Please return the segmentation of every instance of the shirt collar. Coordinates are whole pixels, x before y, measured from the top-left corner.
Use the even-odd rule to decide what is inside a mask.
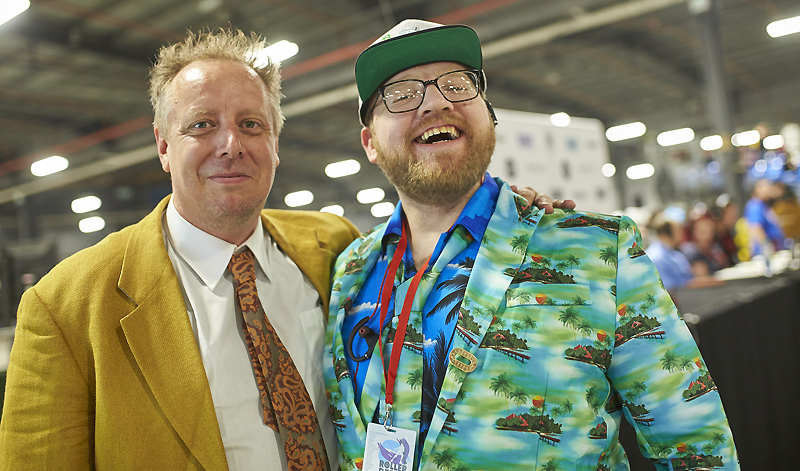
[[[469,200],[453,225],[448,231],[449,234],[458,225],[463,226],[472,236],[476,240],[481,240],[495,207],[499,192],[499,188],[495,180],[486,171],[482,184]],[[382,246],[384,251],[389,243],[398,241],[401,234],[403,217],[402,202],[398,202],[395,210],[388,221],[382,241]]]
[[[169,240],[176,253],[190,266],[207,287],[213,291],[223,278],[233,253],[241,251],[246,245],[254,253],[257,264],[269,279],[271,275],[266,252],[269,235],[265,234],[260,216],[256,228],[251,236],[240,246],[236,246],[214,236],[196,227],[184,219],[175,208],[171,199],[168,204],[166,212],[166,222]]]

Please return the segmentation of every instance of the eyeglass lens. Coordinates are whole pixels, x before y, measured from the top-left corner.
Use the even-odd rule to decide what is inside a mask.
[[[402,112],[414,110],[422,104],[428,83],[434,83],[438,89],[447,100],[454,103],[469,100],[477,97],[479,91],[474,73],[469,71],[457,71],[444,74],[431,81],[425,82],[418,80],[405,80],[389,84],[383,90],[384,101],[389,112]]]

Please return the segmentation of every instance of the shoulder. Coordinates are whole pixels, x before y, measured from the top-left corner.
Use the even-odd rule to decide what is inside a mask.
[[[578,229],[583,229],[587,235],[596,234],[610,234],[615,235],[622,231],[630,230],[631,226],[635,227],[635,224],[630,219],[623,216],[618,216],[599,213],[572,210],[568,211],[557,209],[552,213],[543,216],[538,226],[553,226],[556,228],[565,230]]]
[[[262,211],[262,215],[268,224],[287,236],[304,229],[310,229],[315,231],[320,241],[333,242],[333,245],[340,246],[339,251],[361,234],[358,228],[347,219],[333,214],[315,211],[266,209]]]

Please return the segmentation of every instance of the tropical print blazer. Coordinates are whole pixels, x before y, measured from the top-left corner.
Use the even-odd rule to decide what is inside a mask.
[[[550,216],[529,206],[504,183],[465,288],[460,294],[459,316],[452,345],[475,355],[477,368],[467,374],[450,362],[420,460],[421,470],[629,470],[618,436],[620,420],[627,420],[634,426],[641,450],[661,469],[739,469],[734,444],[717,389],[694,342],[641,245],[640,231],[630,218],[556,209]],[[384,224],[351,244],[337,260],[323,366],[332,414],[339,437],[342,470],[361,469],[367,424],[384,415],[384,375],[379,353],[372,355],[360,403],[356,407],[353,385],[344,355],[342,323],[367,276],[380,256]],[[393,425],[418,430],[421,395],[418,384],[419,346],[406,337],[394,391]],[[382,335],[388,359],[397,316]],[[400,307],[408,285],[398,286],[395,305]],[[412,315],[419,310],[424,301],[415,299]]]

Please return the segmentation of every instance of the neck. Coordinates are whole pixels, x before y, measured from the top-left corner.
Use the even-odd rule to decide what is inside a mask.
[[[398,192],[403,205],[403,209],[409,229],[408,240],[415,266],[419,268],[426,259],[431,256],[442,233],[450,229],[467,203],[480,186],[479,181],[472,189],[454,202],[445,204],[438,203],[434,204],[421,203],[405,196],[402,192]]]

